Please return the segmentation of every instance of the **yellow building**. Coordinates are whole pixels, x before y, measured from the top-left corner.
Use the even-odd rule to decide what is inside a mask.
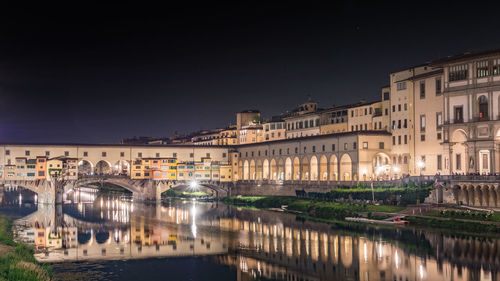
[[[196,177],[194,177],[195,171],[195,167],[194,162],[179,162],[177,166],[177,180],[182,180],[187,181],[192,180]]]
[[[229,165],[220,165],[220,182],[230,182],[233,180],[232,177],[232,172],[233,170],[231,164],[227,164]]]
[[[216,145],[236,145],[238,141],[237,135],[237,131],[236,126],[233,125],[219,132],[219,137],[216,142]]]
[[[131,179],[142,179],[165,180],[177,180],[177,158],[145,158],[143,159],[136,159],[133,163],[132,168]]]
[[[344,106],[337,106],[321,111],[320,116],[320,135],[328,134],[339,133],[348,131],[348,112],[349,104]]]
[[[198,181],[210,181],[211,179],[211,159],[207,157],[203,157],[201,162],[199,162],[195,163],[195,179]]]
[[[244,126],[239,132],[239,144],[243,144],[258,143],[263,141],[264,139],[264,131],[262,125],[258,124],[250,124],[252,125]]]
[[[47,157],[43,156],[37,156],[36,161],[36,179],[46,179],[47,169]]]
[[[50,158],[47,162],[47,179],[49,179],[53,176],[59,176],[62,174],[63,166],[63,161],[59,159],[55,158],[51,159]]]
[[[285,122],[279,117],[273,117],[270,121],[266,122],[263,124],[264,132],[264,140],[262,141],[271,141],[285,139],[286,137],[286,133]]]

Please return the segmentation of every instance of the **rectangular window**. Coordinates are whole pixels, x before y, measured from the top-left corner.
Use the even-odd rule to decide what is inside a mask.
[[[396,143],[396,138],[394,135],[392,138],[392,144],[395,145]]]
[[[456,154],[456,170],[461,170],[461,154]]]
[[[439,128],[443,125],[442,114],[442,112],[437,112],[436,115],[436,127]]]
[[[486,60],[482,61],[480,61],[476,63],[476,68],[477,78],[479,78],[489,76],[489,72],[488,61]]]
[[[401,109],[401,104],[398,104],[398,110],[400,113]]]
[[[407,111],[407,103],[405,103],[404,106],[404,111]]]
[[[395,112],[395,105],[392,105],[392,112]]]
[[[403,127],[406,128],[407,128],[407,119],[404,119],[404,120],[403,124],[404,122]]]
[[[421,140],[422,142],[425,141],[425,134],[422,134],[421,136]]]
[[[102,152],[102,157],[106,157],[107,155],[107,153],[106,152]]]
[[[385,101],[390,99],[390,93],[388,92],[384,92],[383,95],[383,100]]]
[[[437,139],[440,140],[442,139],[442,135],[439,131],[437,134]]]
[[[223,153],[222,156],[224,158],[226,158],[226,153]],[[176,155],[173,157],[177,157],[176,153],[173,153]],[[259,157],[260,155],[260,150],[259,152]]]
[[[388,110],[389,109],[385,108],[385,115],[388,115]]]
[[[407,135],[404,135],[404,144],[407,144],[407,139],[408,141]]]
[[[335,144],[332,144],[332,151],[335,151]]]
[[[67,158],[69,155],[69,151],[65,151],[64,153]]]
[[[368,142],[363,142],[363,149],[368,149]]]
[[[425,99],[425,81],[421,81],[420,84],[420,99]]]
[[[421,132],[425,132],[426,126],[426,116],[424,115],[420,115],[420,130]]]
[[[457,123],[462,123],[464,122],[463,115],[463,106],[458,106],[454,108],[454,115],[455,119],[454,122]]]
[[[120,152],[120,157],[124,157],[125,155],[125,153],[124,152]]]
[[[384,142],[379,142],[379,149],[384,149]]]
[[[347,150],[348,148],[348,144],[346,143],[344,143],[344,150]]]
[[[401,129],[401,120],[398,120],[398,129]]]
[[[210,153],[206,153],[206,157],[210,158],[208,157],[210,157]]]
[[[401,145],[401,136],[398,136],[398,145]]]
[[[10,150],[5,150],[5,155],[9,156],[10,154]]]
[[[50,151],[45,151],[45,155],[48,156],[50,156]]]
[[[493,61],[493,75],[500,75],[500,59],[496,59],[494,60]]]
[[[160,153],[155,153],[157,159],[158,158],[160,157]]]
[[[398,91],[403,90],[405,90],[407,87],[406,81],[401,82],[397,83],[397,89]]]
[[[25,156],[30,156],[30,151],[28,150],[25,151]]]
[[[138,157],[141,158],[142,158],[142,152],[138,152]]]
[[[396,124],[394,119],[392,122],[392,128],[393,130],[396,129]]]
[[[357,143],[355,142],[353,142],[353,149],[357,149]]]
[[[436,78],[435,83],[436,96],[440,95],[442,90],[441,89],[442,85],[441,87],[442,82],[441,78]]]
[[[437,155],[437,170],[442,170],[442,155]]]
[[[451,66],[449,68],[449,80],[450,82],[464,80],[468,78],[468,64],[461,64],[463,65],[459,65]]]

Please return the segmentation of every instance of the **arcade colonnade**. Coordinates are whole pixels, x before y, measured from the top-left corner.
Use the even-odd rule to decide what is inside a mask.
[[[392,164],[389,155],[391,140],[390,136],[383,133],[363,132],[349,132],[351,133],[318,136],[300,139],[289,139],[259,144],[240,146],[238,150],[239,157],[238,164],[238,179],[245,181],[297,181],[304,182],[353,181],[366,181],[379,178],[387,179],[393,176]]]

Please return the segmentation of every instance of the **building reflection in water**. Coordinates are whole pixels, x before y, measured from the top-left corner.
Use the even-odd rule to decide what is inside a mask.
[[[446,236],[439,233],[404,229],[331,229],[328,225],[298,220],[293,215],[261,211],[239,210],[215,203],[199,204],[190,202],[145,206],[117,197],[102,197],[80,194],[87,202],[64,205],[64,210],[39,206],[36,212],[16,222],[19,226],[17,234],[26,241],[35,244],[40,251],[35,256],[42,261],[66,261],[100,259],[128,259],[158,257],[213,255],[217,262],[237,268],[238,280],[252,280],[258,277],[281,280],[399,280],[447,280],[480,281],[499,280],[498,267],[500,262],[499,239],[461,238]]]

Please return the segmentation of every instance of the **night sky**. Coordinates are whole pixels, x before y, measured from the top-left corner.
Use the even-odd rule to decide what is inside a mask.
[[[235,122],[235,112],[246,109],[260,109],[265,118],[283,112],[306,100],[309,94],[324,107],[380,98],[380,87],[388,84],[390,72],[446,56],[469,51],[500,48],[500,11],[490,3],[465,5],[457,1],[446,4],[439,2],[387,2],[368,5],[355,1],[329,6],[310,4],[304,6],[244,4],[197,6],[196,2],[184,2],[186,6],[157,6],[133,2],[120,2],[115,6],[102,6],[101,2],[79,2],[69,6],[16,8],[3,5],[0,10],[0,142],[56,142],[107,143],[119,142],[123,137],[144,136],[169,136],[176,131],[183,133],[207,128],[222,127]]]

